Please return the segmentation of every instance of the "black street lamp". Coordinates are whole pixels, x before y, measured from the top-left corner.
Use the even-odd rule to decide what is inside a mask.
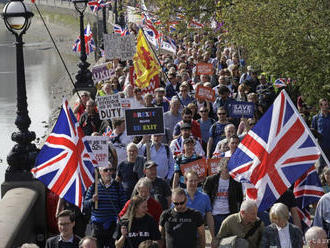
[[[17,92],[17,115],[15,123],[19,130],[18,132],[13,132],[11,139],[16,143],[7,157],[8,167],[5,174],[5,181],[21,181],[30,180],[33,178],[30,170],[34,165],[35,160],[38,150],[35,144],[30,143],[36,138],[35,133],[28,130],[31,123],[28,113],[27,106],[26,86],[25,75],[23,49],[23,42],[22,37],[30,25],[33,14],[23,2],[22,0],[13,0],[5,5],[2,15],[7,29],[15,35],[16,39],[16,60]]]
[[[80,19],[80,45],[81,49],[80,54],[80,58],[81,62],[77,65],[80,69],[75,77],[76,79],[74,92],[75,91],[85,90],[90,91],[92,96],[95,96],[96,92],[96,88],[94,87],[94,83],[92,79],[92,74],[90,70],[88,68],[90,65],[87,61],[85,38],[84,29],[84,13],[86,9],[88,1],[89,0],[73,0],[74,6],[78,13],[79,13]]]
[[[106,10],[107,12],[106,4],[103,8],[102,6],[102,10],[103,24],[103,33],[107,34],[107,28],[106,21],[107,23],[106,16]]]

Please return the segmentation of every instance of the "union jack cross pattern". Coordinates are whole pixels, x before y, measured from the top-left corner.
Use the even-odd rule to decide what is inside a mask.
[[[65,199],[80,208],[82,208],[82,202],[84,193],[93,182],[94,180],[94,167],[97,163],[93,156],[91,149],[84,137],[83,131],[79,125],[71,109],[68,105],[68,101],[64,99],[62,108],[57,121],[52,131],[41,150],[36,159],[35,167],[31,171],[35,178],[41,181],[52,191],[60,197]]]
[[[299,178],[310,168],[311,168],[319,157],[320,153],[318,146],[309,129],[299,114],[285,90],[282,90],[274,102],[254,127],[248,133],[239,145],[229,161],[228,168],[231,175],[234,179],[243,183],[247,183],[247,193],[249,198],[256,199],[260,211],[266,210]],[[250,188],[253,193],[249,195]]]

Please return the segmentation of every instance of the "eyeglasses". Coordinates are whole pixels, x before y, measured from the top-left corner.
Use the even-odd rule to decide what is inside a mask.
[[[107,168],[102,170],[104,171],[102,172],[114,172],[117,170],[113,168]]]
[[[201,113],[209,112],[207,110],[200,110]]]
[[[226,115],[226,113],[224,112],[220,112],[222,113],[216,113],[219,115]]]
[[[172,203],[176,206],[180,205],[184,205],[186,201],[185,199],[184,201],[180,202],[174,202]]]

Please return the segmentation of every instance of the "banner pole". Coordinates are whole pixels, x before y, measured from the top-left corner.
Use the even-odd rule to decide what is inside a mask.
[[[98,192],[98,171],[96,167],[95,170],[95,174],[94,172],[95,176],[95,193],[97,196]],[[95,209],[98,209],[98,200],[96,200],[95,203]]]
[[[153,45],[150,45],[149,41],[146,37],[144,33],[144,29],[141,27],[142,32],[143,36],[146,41],[149,48],[153,53],[160,67],[162,68],[162,66],[158,57],[152,46]],[[165,75],[166,80],[170,82],[169,77],[168,79],[167,73],[162,70],[161,71],[163,75]],[[185,107],[176,91],[175,93],[182,106]]]

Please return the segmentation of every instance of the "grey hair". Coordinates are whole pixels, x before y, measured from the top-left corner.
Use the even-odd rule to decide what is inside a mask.
[[[137,190],[137,192],[139,188],[146,187],[147,187],[150,191],[152,187],[152,183],[150,179],[146,177],[142,177],[144,178],[139,179],[135,186],[134,191]]]
[[[134,143],[132,142],[128,144],[126,148],[126,152],[127,150],[128,152],[129,148],[134,147],[136,150],[137,152],[139,150],[137,145]]]
[[[307,230],[305,234],[305,238],[306,242],[308,245],[312,243],[321,243],[322,241],[326,241],[327,237],[325,230],[318,226],[313,226]]]
[[[278,218],[276,219],[288,220],[289,218],[289,210],[287,206],[285,204],[281,203],[275,203],[271,208],[269,214],[270,220],[273,222],[274,217]]]
[[[23,248],[39,248],[39,246],[33,243],[25,243],[20,247]]]
[[[227,132],[227,131],[230,127],[234,127],[235,130],[236,128],[234,124],[227,124],[224,129],[225,132]]]
[[[240,208],[241,211],[245,211],[245,212],[252,208],[257,208],[257,206],[256,201],[248,199],[247,199],[243,201]]]

